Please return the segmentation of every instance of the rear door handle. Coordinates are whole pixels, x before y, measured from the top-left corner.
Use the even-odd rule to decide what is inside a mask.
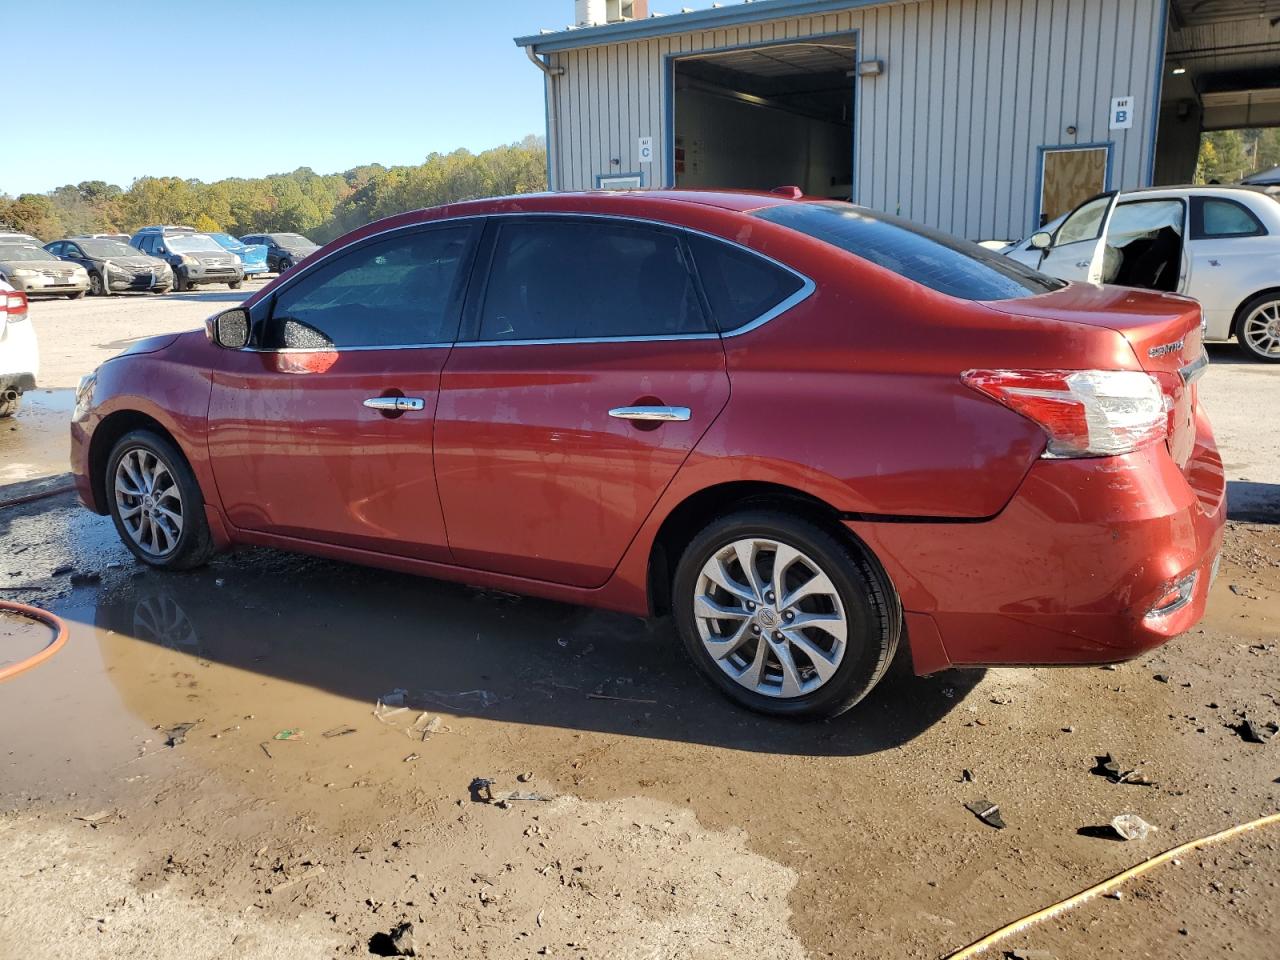
[[[425,402],[422,398],[400,397],[380,397],[370,398],[363,401],[363,406],[369,408],[381,411],[422,411],[425,407]]]
[[[689,407],[669,406],[626,406],[614,408],[609,411],[609,416],[620,419],[638,421],[657,421],[661,422],[678,421],[688,421],[692,415]]]

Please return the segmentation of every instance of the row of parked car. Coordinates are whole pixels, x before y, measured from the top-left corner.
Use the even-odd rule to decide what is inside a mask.
[[[43,245],[36,237],[18,233],[0,233],[0,278],[29,296],[64,296],[71,298],[136,291],[160,293],[181,292],[203,285],[225,283],[232,289],[238,289],[245,279],[286,272],[319,247],[310,240],[296,233],[255,234],[237,238],[225,233],[202,233],[189,226],[160,225],[144,227],[132,236],[124,234],[97,234],[68,237]]]

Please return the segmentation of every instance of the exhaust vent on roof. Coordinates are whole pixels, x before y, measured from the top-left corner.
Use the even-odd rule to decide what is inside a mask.
[[[575,23],[579,28],[646,18],[648,14],[648,0],[575,0]]]

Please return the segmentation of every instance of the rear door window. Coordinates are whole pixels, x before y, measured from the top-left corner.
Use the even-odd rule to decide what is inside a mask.
[[[1255,214],[1241,203],[1229,199],[1213,197],[1192,197],[1192,239],[1234,238],[1264,236],[1268,232]]]
[[[732,332],[768,315],[793,297],[805,287],[805,281],[799,275],[761,256],[725,242],[694,233],[688,240],[702,285],[717,326],[721,332]]]
[[[456,337],[461,290],[477,227],[462,223],[370,242],[311,268],[277,295],[264,339],[266,347],[333,348],[365,348],[450,344]]]
[[[477,340],[486,341],[531,341],[683,336],[710,333],[711,328],[699,302],[683,244],[677,233],[643,225],[600,219],[532,219],[498,222],[485,295],[479,316]]]
[[[845,203],[835,202],[808,202],[781,204],[758,211],[753,215],[815,238],[946,295],[969,300],[987,301],[1019,298],[1059,289],[1064,284],[989,250],[901,218]]]

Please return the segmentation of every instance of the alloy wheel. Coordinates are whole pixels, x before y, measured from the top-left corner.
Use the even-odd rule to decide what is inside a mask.
[[[715,664],[738,684],[758,694],[776,698],[794,698],[812,693],[831,680],[843,661],[848,642],[848,619],[833,581],[812,558],[786,543],[766,538],[739,539],[717,550],[702,567],[693,596],[694,619],[701,641]]]
[[[175,552],[183,529],[184,505],[176,478],[166,463],[153,451],[144,447],[131,447],[119,458],[114,477],[114,495],[118,516],[125,531],[137,547],[151,558],[162,559]]]
[[[93,296],[100,296],[103,294],[103,282],[101,276],[95,272],[90,274],[90,291]]]
[[[1261,356],[1272,357],[1280,357],[1280,300],[1272,300],[1258,305],[1245,319],[1243,329],[1245,338],[1252,349]]]

